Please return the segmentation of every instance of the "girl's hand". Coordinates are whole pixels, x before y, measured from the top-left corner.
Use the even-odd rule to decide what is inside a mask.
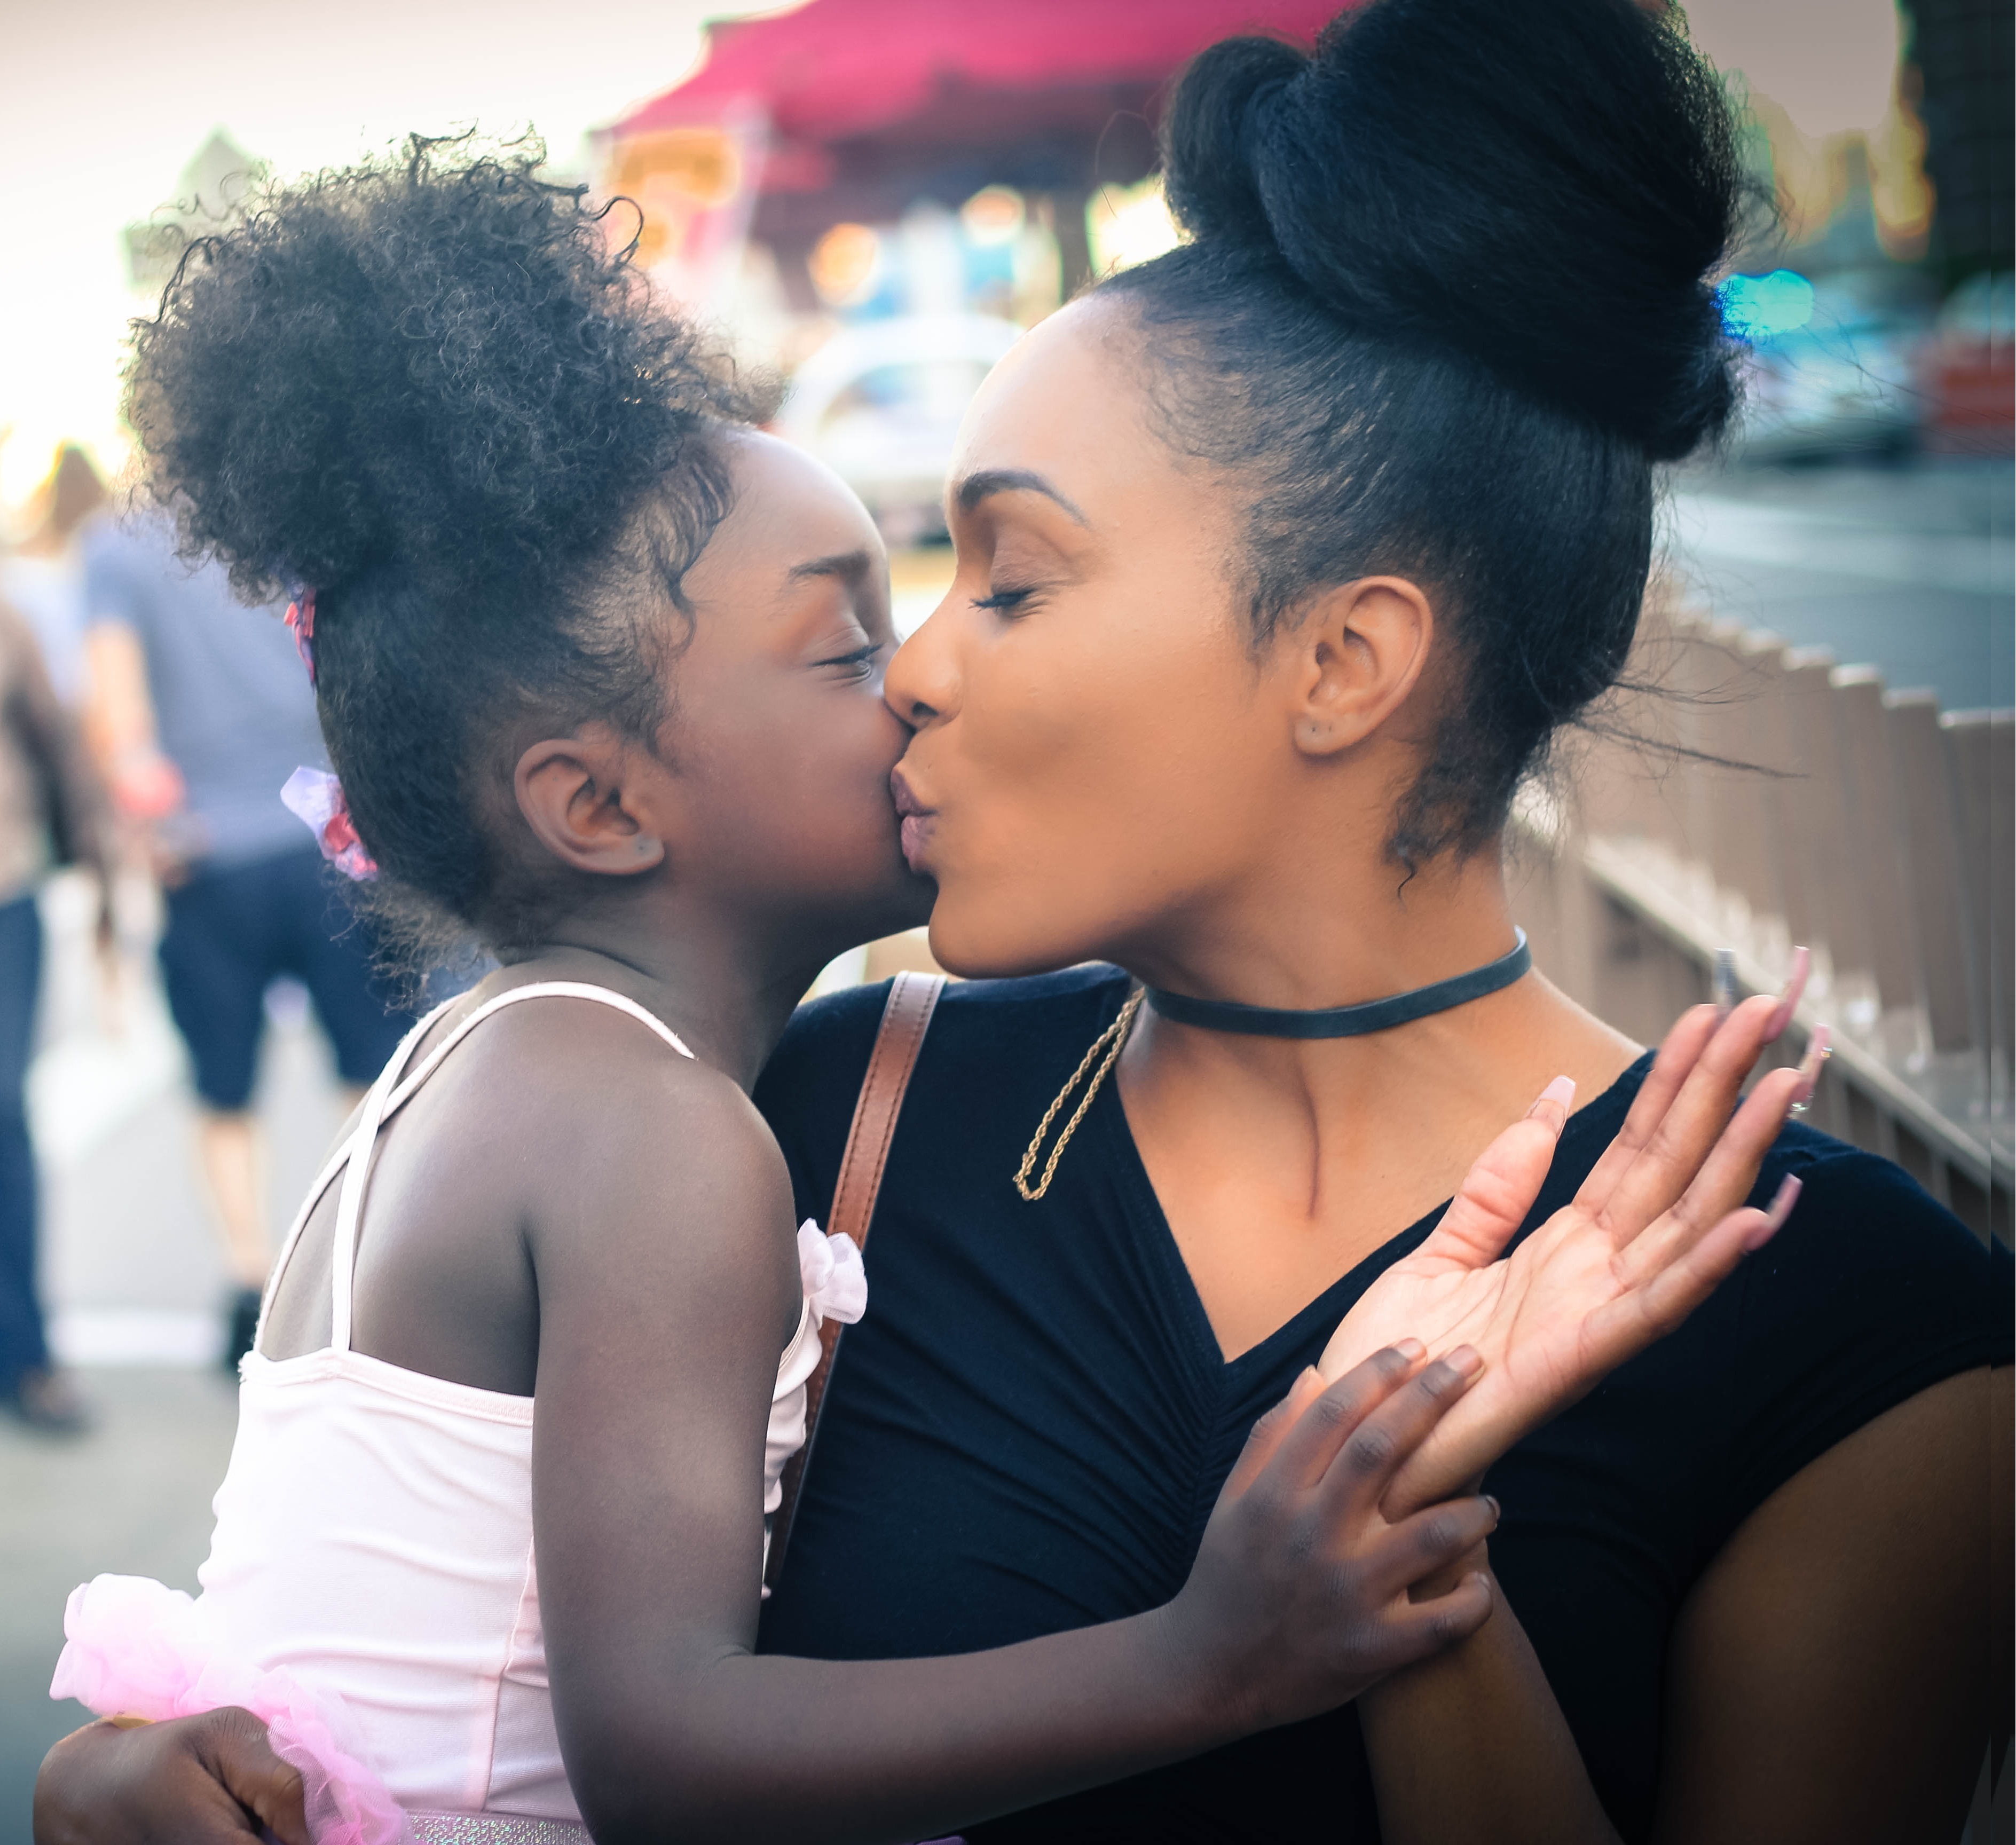
[[[1471,1552],[1498,1523],[1496,1502],[1479,1497],[1454,1501],[1392,1523],[1379,1509],[1395,1474],[1461,1399],[1482,1362],[1467,1347],[1421,1368],[1418,1340],[1374,1353],[1326,1390],[1315,1371],[1305,1372],[1283,1402],[1257,1423],[1220,1495],[1187,1583],[1165,1613],[1179,1637],[1177,1667],[1250,1728],[1332,1710],[1353,1698],[1393,1670],[1438,1652],[1473,1633],[1489,1617],[1492,1599],[1486,1578],[1473,1573],[1438,1599],[1411,1602],[1409,1589]]]
[[[226,1707],[201,1715],[129,1728],[106,1720],[92,1724],[57,1742],[41,1763],[34,1796],[33,1836],[36,1845],[237,1845],[270,1836],[286,1845],[311,1845],[300,1775],[273,1754],[262,1722],[247,1710]]]
[[[1437,1228],[1417,1252],[1387,1271],[1345,1317],[1319,1363],[1330,1379],[1404,1332],[1440,1348],[1467,1341],[1486,1361],[1481,1383],[1426,1438],[1395,1475],[1384,1509],[1394,1519],[1471,1486],[1513,1444],[1583,1395],[1613,1368],[1679,1325],[1748,1253],[1762,1246],[1789,1214],[1799,1182],[1788,1176],[1768,1212],[1741,1207],[1792,1104],[1809,1092],[1826,1047],[1817,1033],[1803,1066],[1769,1072],[1737,1109],[1741,1084],[1790,1014],[1787,1003],[1762,995],[1743,1002],[1720,1022],[1709,1005],[1689,1011],[1670,1032],[1618,1135],[1569,1204],[1500,1259],[1539,1193],[1564,1120],[1573,1086],[1558,1082],[1480,1156]]]

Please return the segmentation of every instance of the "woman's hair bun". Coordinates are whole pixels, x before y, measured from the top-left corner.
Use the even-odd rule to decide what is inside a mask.
[[[1517,387],[1632,440],[1653,459],[1677,459],[1720,430],[1735,403],[1731,357],[1709,281],[1733,234],[1741,192],[1733,122],[1719,77],[1687,44],[1677,15],[1620,0],[1373,0],[1333,21],[1310,57],[1278,41],[1244,37],[1212,45],[1184,74],[1164,127],[1165,179],[1172,210],[1195,239],[1277,257],[1341,320],[1363,335],[1466,354]]]

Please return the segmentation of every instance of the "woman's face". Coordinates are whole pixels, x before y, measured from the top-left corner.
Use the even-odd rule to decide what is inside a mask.
[[[1298,806],[1296,760],[1273,663],[1254,653],[1238,591],[1240,515],[1221,477],[1175,455],[1150,427],[1127,310],[1095,295],[1042,322],[995,370],[967,415],[948,491],[957,576],[948,597],[891,664],[889,701],[916,732],[895,777],[909,862],[939,887],[931,931],[934,954],[954,972],[1009,976],[1103,958],[1140,969],[1180,950],[1186,919],[1198,928],[1261,861],[1283,849]]]
[[[693,613],[693,636],[671,665],[673,707],[667,750],[687,795],[674,854],[746,916],[806,940],[822,954],[923,921],[931,889],[903,862],[888,777],[908,736],[882,698],[884,669],[893,649],[886,552],[859,500],[823,465],[776,438],[751,433],[734,437],[731,456],[735,501],[683,582]]]

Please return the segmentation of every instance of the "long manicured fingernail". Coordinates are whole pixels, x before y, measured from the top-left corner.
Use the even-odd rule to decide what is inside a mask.
[[[1543,1118],[1543,1112],[1550,1104],[1558,1106],[1561,1111],[1561,1120],[1564,1124],[1568,1113],[1571,1110],[1577,1086],[1573,1078],[1563,1075],[1553,1079],[1546,1087],[1528,1112],[1528,1119]],[[1561,1130],[1558,1124],[1556,1128],[1557,1135]]]
[[[1718,1026],[1725,1020],[1737,1005],[1739,998],[1734,951],[1724,948],[1715,951],[1712,977],[1712,994],[1716,1012]]]
[[[1792,969],[1778,1003],[1767,1023],[1763,1041],[1767,1044],[1776,1041],[1789,1025],[1808,980],[1811,964],[1810,951],[1802,945],[1794,950]]]
[[[1482,1368],[1483,1361],[1481,1355],[1473,1346],[1465,1343],[1444,1354],[1441,1361],[1459,1377],[1467,1379],[1474,1376]]]
[[[1485,1493],[1483,1496],[1491,1508],[1495,1522],[1502,1522],[1502,1505],[1494,1495]]]
[[[1425,1347],[1417,1338],[1408,1337],[1395,1342],[1391,1348],[1395,1354],[1410,1364],[1417,1361],[1425,1353]]]
[[[1774,1232],[1786,1221],[1802,1189],[1802,1180],[1795,1174],[1787,1174],[1781,1181],[1767,1213],[1767,1221]]]
[[[1787,1221],[1802,1189],[1802,1180],[1790,1173],[1782,1180],[1763,1221],[1745,1236],[1744,1247],[1746,1253],[1754,1253],[1771,1239]]]
[[[1831,1054],[1831,1028],[1823,1023],[1815,1029],[1799,1067],[1800,1081],[1794,1092],[1791,1106],[1794,1110],[1802,1112],[1810,1103],[1816,1091],[1820,1070]]]

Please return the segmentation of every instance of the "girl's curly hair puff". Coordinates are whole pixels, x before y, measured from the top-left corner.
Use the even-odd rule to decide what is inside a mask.
[[[660,309],[583,189],[540,180],[544,147],[529,138],[497,149],[414,135],[398,156],[261,189],[228,229],[192,244],[152,320],[135,323],[127,405],[152,494],[175,513],[188,552],[221,556],[240,595],[260,601],[303,584],[316,592],[315,649],[320,721],[359,831],[387,880],[378,908],[434,908],[499,946],[532,938],[563,890],[511,872],[495,842],[509,803],[507,744],[524,720],[561,735],[592,716],[653,742],[664,720],[664,667],[679,640],[680,582],[730,503],[721,431],[767,408],[686,325]]]

